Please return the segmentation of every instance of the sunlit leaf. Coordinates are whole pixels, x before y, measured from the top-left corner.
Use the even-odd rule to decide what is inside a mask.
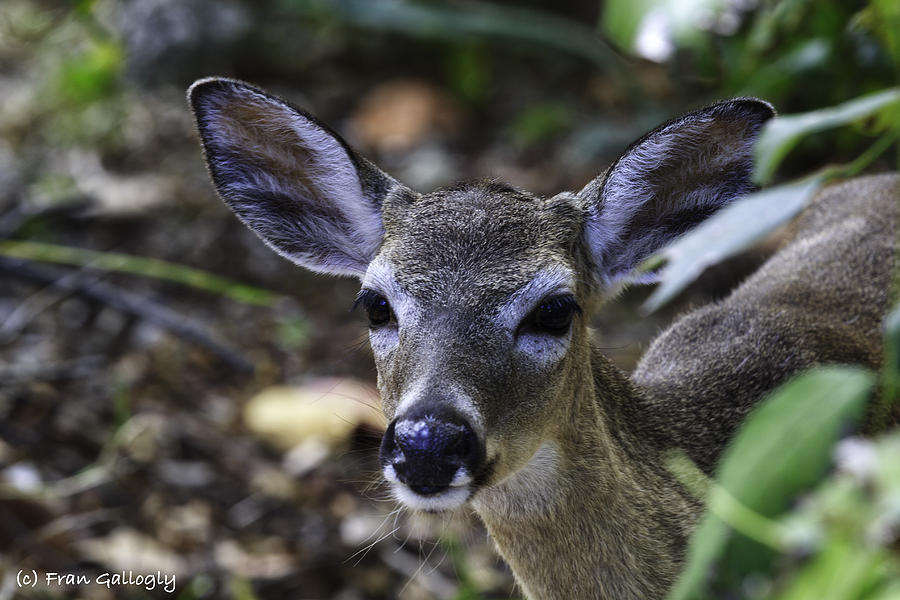
[[[874,378],[870,372],[850,367],[826,367],[800,376],[781,387],[749,416],[723,457],[719,470],[718,484],[745,507],[763,516],[772,517],[783,511],[792,498],[819,478],[830,460],[831,449],[843,426],[860,418]],[[716,515],[707,513],[690,542],[687,564],[670,596],[670,600],[685,600],[699,597],[705,587],[713,565],[722,559],[723,553],[732,538],[729,526]]]
[[[650,0],[609,0],[603,3],[602,21],[604,33],[618,46],[625,49],[631,50],[639,27],[647,12],[655,4]]]
[[[652,312],[670,300],[701,274],[706,268],[747,248],[798,213],[806,202],[822,185],[822,178],[815,177],[801,182],[772,188],[753,193],[731,204],[692,230],[665,247],[647,261],[650,265],[655,261],[665,260],[666,264],[659,273],[660,284],[643,306],[644,311]]]
[[[723,0],[607,0],[604,4],[602,23],[604,33],[620,47],[649,59],[661,62],[666,60],[674,49],[674,44],[689,45],[705,34],[724,5]]]
[[[836,106],[799,114],[780,116],[769,121],[763,129],[755,148],[755,161],[754,180],[762,185],[770,181],[776,169],[786,155],[803,137],[814,133],[848,124],[876,113],[885,108],[900,102],[900,88],[891,88],[877,93],[861,97]]]

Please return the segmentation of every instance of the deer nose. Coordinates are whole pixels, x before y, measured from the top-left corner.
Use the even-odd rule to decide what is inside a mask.
[[[449,409],[436,408],[405,415],[394,420],[385,432],[380,451],[381,461],[386,470],[390,467],[399,482],[404,484],[417,494],[428,496],[438,494],[453,486],[462,486],[471,482],[482,466],[484,453],[477,435],[465,418]]]

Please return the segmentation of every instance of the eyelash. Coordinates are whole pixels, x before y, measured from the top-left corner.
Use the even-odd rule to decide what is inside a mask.
[[[520,326],[520,330],[524,329],[556,336],[562,336],[568,331],[575,316],[581,314],[582,310],[572,295],[560,295],[544,299],[525,319]]]

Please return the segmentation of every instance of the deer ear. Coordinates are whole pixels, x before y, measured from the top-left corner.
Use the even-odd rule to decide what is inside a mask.
[[[587,209],[585,237],[602,283],[608,286],[622,281],[649,282],[656,280],[654,273],[635,278],[629,274],[640,262],[672,239],[698,224],[724,205],[751,191],[752,148],[763,124],[776,114],[770,104],[754,98],[739,98],[714,104],[670,121],[648,133],[630,146],[608,171],[587,185],[578,195]]]
[[[333,274],[361,276],[378,251],[384,233],[381,217],[381,203],[391,193],[408,190],[357,154],[336,134],[312,116],[271,95],[240,81],[212,78],[196,81],[188,91],[188,100],[194,115],[213,182],[220,196],[239,218],[277,252],[290,260],[311,270]]]

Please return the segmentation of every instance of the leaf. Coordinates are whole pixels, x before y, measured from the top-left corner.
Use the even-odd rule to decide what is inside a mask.
[[[602,24],[605,35],[619,47],[628,50],[632,49],[639,27],[653,3],[646,0],[607,0],[603,6]]]
[[[265,388],[248,401],[244,407],[244,422],[248,429],[258,436],[276,446],[287,449],[313,438],[321,441],[329,447],[335,447],[345,442],[352,431],[361,425],[366,425],[374,430],[383,429],[385,425],[383,416],[379,409],[377,390],[363,382],[346,378],[313,378],[298,386],[276,386]]]
[[[889,425],[892,410],[900,400],[900,302],[888,314],[884,319],[885,339],[885,358],[882,370],[882,390],[877,405],[873,407],[871,414],[871,429],[876,432],[884,429]]]
[[[722,488],[747,508],[765,517],[772,517],[783,511],[791,499],[818,479],[830,460],[832,447],[845,422],[860,420],[874,376],[863,369],[849,367],[826,367],[803,374],[778,389],[752,412],[725,453],[719,468],[719,482]],[[710,511],[703,518],[690,543],[686,566],[668,598],[672,600],[695,598],[700,596],[713,566],[720,560],[733,539],[729,525]],[[727,570],[728,565],[719,564],[720,569]]]
[[[887,553],[879,548],[866,548],[836,537],[828,545],[815,559],[796,576],[784,593],[777,596],[777,600],[844,600],[866,597],[866,592],[878,584],[883,575],[883,568],[888,559]]]
[[[659,274],[660,284],[641,308],[646,312],[652,312],[670,300],[701,274],[706,268],[747,248],[796,215],[821,186],[823,181],[822,177],[815,176],[810,179],[753,193],[730,204],[692,230],[675,240],[647,260],[639,269],[650,270],[663,259],[667,262]]]
[[[713,26],[715,16],[721,13],[725,5],[724,0],[607,0],[604,4],[602,24],[605,35],[620,47],[654,61],[663,62],[670,57],[676,45],[691,45],[704,36]]]
[[[876,113],[900,101],[900,88],[892,88],[855,99],[836,106],[799,114],[780,116],[769,121],[763,129],[755,147],[755,168],[753,178],[758,184],[764,184],[770,181],[776,169],[788,152],[805,136],[818,132],[848,124]]]

